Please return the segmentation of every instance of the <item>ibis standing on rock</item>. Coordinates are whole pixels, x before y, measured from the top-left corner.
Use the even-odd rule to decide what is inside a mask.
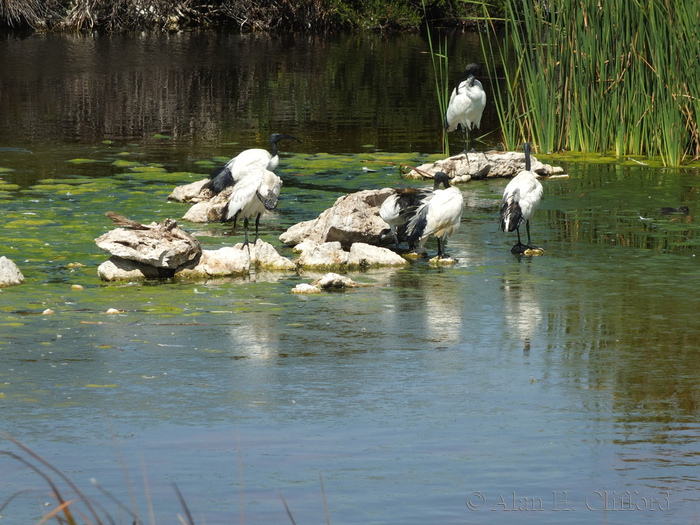
[[[409,221],[407,227],[407,238],[409,245],[418,244],[419,249],[422,248],[430,235],[436,235],[438,246],[438,258],[446,258],[445,249],[446,239],[459,229],[464,202],[461,190],[450,184],[449,177],[443,172],[437,172],[434,176],[434,188],[432,194],[425,198],[413,217]],[[439,189],[442,184],[445,189]]]
[[[245,239],[244,246],[249,246],[248,229],[249,219],[255,218],[255,239],[253,244],[257,243],[260,216],[267,210],[272,210],[277,207],[282,181],[279,177],[266,168],[253,164],[248,167],[234,186],[232,193],[222,211],[222,222],[234,221],[234,227],[239,218],[244,218]]]
[[[407,240],[407,227],[408,223],[423,202],[425,198],[433,194],[429,189],[410,188],[400,188],[395,190],[390,196],[385,199],[380,208],[379,215],[389,225],[397,248],[398,248],[401,242]],[[409,245],[409,250],[414,247]]]
[[[486,94],[480,81],[475,78],[481,69],[478,64],[473,63],[466,66],[463,80],[459,83],[452,92],[446,114],[444,126],[447,132],[451,132],[460,127],[462,132],[464,149],[465,154],[472,149],[473,140],[472,133],[474,128],[479,128],[482,116],[486,103]],[[469,136],[469,150],[467,146],[467,132]]]
[[[229,161],[225,166],[214,171],[209,177],[208,187],[215,195],[219,194],[225,188],[236,183],[247,174],[251,167],[256,166],[273,172],[279,164],[278,146],[278,142],[289,139],[301,142],[299,139],[290,135],[275,133],[270,136],[270,151],[259,148],[247,149]]]
[[[531,169],[531,161],[530,156],[531,148],[530,143],[524,143],[525,168],[509,182],[504,191],[500,213],[500,227],[502,231],[507,232],[517,231],[518,242],[510,251],[515,254],[521,254],[530,249],[538,249],[531,242],[529,221],[533,215],[542,198],[543,188],[536,175]],[[523,222],[525,222],[527,234],[527,245],[522,244],[519,229]]]

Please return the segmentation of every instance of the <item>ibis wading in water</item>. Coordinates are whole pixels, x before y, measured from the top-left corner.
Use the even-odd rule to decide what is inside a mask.
[[[230,197],[222,211],[222,222],[234,221],[234,227],[239,218],[244,218],[245,239],[244,246],[248,246],[248,229],[249,219],[255,218],[255,244],[258,238],[259,217],[267,210],[276,209],[282,184],[282,180],[268,169],[252,164],[235,184]]]
[[[270,136],[270,151],[259,148],[247,149],[229,161],[225,166],[214,171],[209,177],[210,180],[208,186],[215,195],[220,193],[225,188],[236,183],[243,178],[251,167],[256,166],[273,172],[279,164],[278,146],[278,142],[289,139],[301,142],[299,139],[290,135],[275,133]]]
[[[413,217],[409,221],[407,227],[407,240],[410,246],[417,244],[422,248],[430,235],[436,235],[438,246],[438,258],[446,258],[445,249],[446,238],[450,236],[459,228],[464,202],[462,192],[457,187],[450,185],[449,177],[443,172],[437,172],[434,176],[434,188],[432,194],[425,198]],[[442,184],[445,189],[439,189]]]
[[[512,248],[511,253],[521,254],[530,249],[538,249],[531,242],[529,221],[533,215],[542,198],[543,188],[536,175],[531,169],[531,161],[530,156],[531,148],[530,143],[524,143],[525,161],[525,170],[516,175],[508,184],[504,190],[502,204],[500,210],[500,226],[502,231],[507,232],[517,231],[518,243]],[[519,229],[523,222],[525,222],[527,234],[527,245],[522,244]]]
[[[407,227],[408,223],[423,202],[425,198],[432,194],[431,190],[414,188],[398,188],[395,192],[385,199],[380,208],[379,215],[389,225],[397,248],[398,248],[401,242],[407,241]],[[410,250],[414,246],[409,246]]]
[[[479,65],[473,63],[466,66],[464,78],[452,92],[446,113],[445,128],[447,132],[455,131],[457,127],[461,127],[465,154],[472,149],[472,132],[474,128],[479,128],[482,116],[486,103],[486,94],[480,81],[475,76],[480,70]],[[467,146],[467,132],[469,136],[469,150]]]

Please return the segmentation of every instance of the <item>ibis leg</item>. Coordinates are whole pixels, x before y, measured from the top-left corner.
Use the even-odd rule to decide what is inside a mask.
[[[248,218],[245,218],[244,221],[244,225],[245,237],[244,246],[248,246],[249,242],[248,235],[248,225],[249,221]]]
[[[258,233],[259,225],[260,214],[259,213],[256,217],[255,224],[255,237],[254,244],[257,244],[257,241],[259,237]]]

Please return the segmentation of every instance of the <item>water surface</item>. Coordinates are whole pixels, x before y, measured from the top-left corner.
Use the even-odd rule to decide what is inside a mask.
[[[140,515],[148,523],[150,497],[158,523],[173,523],[181,510],[171,484],[176,482],[198,523],[288,523],[282,495],[298,523],[324,521],[324,493],[332,523],[685,523],[698,521],[698,298],[697,172],[597,159],[559,161],[571,178],[545,181],[545,199],[532,224],[533,240],[548,251],[542,258],[516,258],[509,250],[515,239],[497,231],[498,199],[506,180],[463,184],[467,204],[459,233],[449,240],[448,251],[459,260],[455,267],[435,268],[420,260],[407,268],[351,274],[370,287],[304,298],[289,292],[312,275],[257,273],[246,279],[104,284],[95,269],[106,257],[92,240],[112,227],[103,213],[113,209],[142,222],[182,216],[188,207],[165,199],[175,185],[201,179],[214,166],[243,147],[263,145],[269,131],[284,131],[299,136],[304,144],[290,143],[278,171],[285,183],[278,211],[262,221],[264,238],[292,257],[276,238],[290,225],[313,218],[346,192],[404,184],[394,163],[417,164],[439,153],[439,122],[435,125],[431,80],[421,37],[281,38],[195,33],[167,36],[6,38],[0,45],[2,97],[12,112],[0,115],[1,251],[20,265],[28,284],[0,291],[0,397],[3,430],[30,446],[108,508],[116,522],[131,523],[130,517],[90,486],[90,477],[133,508],[128,489],[132,485]],[[35,489],[16,498],[1,512],[7,523],[33,523],[55,507],[45,482],[25,465],[3,456],[0,492],[3,501],[21,488]],[[183,224],[210,248],[239,241],[228,226]],[[456,63],[478,51],[473,36],[455,36]],[[688,205],[691,215],[662,215],[661,207]],[[1,450],[19,450],[6,441]]]

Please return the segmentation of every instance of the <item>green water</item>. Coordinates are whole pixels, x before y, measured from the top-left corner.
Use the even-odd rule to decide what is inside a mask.
[[[143,223],[182,216],[189,205],[166,201],[173,186],[195,181],[244,146],[263,146],[269,127],[295,134],[304,142],[287,146],[278,173],[284,181],[279,209],[261,221],[262,237],[293,258],[277,237],[291,225],[315,217],[343,194],[362,189],[417,183],[402,180],[394,163],[418,164],[436,157],[439,138],[431,125],[430,82],[412,84],[419,94],[398,90],[421,61],[419,36],[390,40],[343,37],[321,43],[248,37],[193,35],[79,41],[67,36],[3,41],[3,90],[25,98],[15,109],[17,128],[0,118],[1,252],[19,265],[28,283],[0,290],[0,400],[3,430],[31,447],[107,508],[118,523],[133,521],[89,484],[92,477],[132,508],[128,487],[133,484],[140,515],[147,521],[149,496],[159,523],[173,523],[181,509],[171,485],[178,485],[197,523],[288,523],[281,493],[298,523],[324,521],[321,475],[331,523],[636,523],[694,523],[698,508],[698,311],[697,170],[675,170],[593,158],[544,160],[564,167],[569,178],[544,181],[545,197],[532,222],[533,242],[547,249],[544,257],[518,258],[509,253],[515,237],[498,232],[496,217],[504,179],[462,184],[466,204],[460,229],[447,245],[458,264],[438,269],[420,260],[401,270],[377,270],[351,275],[369,287],[300,298],[289,291],[313,276],[293,272],[226,279],[107,284],[97,279],[96,267],[107,258],[93,240],[113,226],[103,213],[113,209]],[[33,523],[56,506],[43,479],[12,457],[1,457],[0,500],[28,488],[0,512],[8,523]],[[226,225],[180,223],[210,248],[241,241]],[[265,113],[252,85],[279,94],[286,117],[239,128],[238,123]],[[354,113],[346,110],[359,88],[387,93]],[[45,55],[44,70],[25,66],[48,44],[55,54]],[[239,60],[250,67],[215,76],[217,65]],[[403,129],[395,112],[404,104],[418,112]],[[662,215],[661,207],[688,205],[690,215]],[[114,112],[108,130],[99,127],[104,107]],[[378,138],[378,127],[392,114],[391,132]],[[62,134],[77,122],[87,125],[83,134]],[[319,123],[309,116],[316,105],[327,109]],[[153,117],[171,101],[170,120]],[[80,98],[66,86],[82,86]],[[7,441],[0,449],[20,451]],[[114,53],[126,45],[132,55]]]

